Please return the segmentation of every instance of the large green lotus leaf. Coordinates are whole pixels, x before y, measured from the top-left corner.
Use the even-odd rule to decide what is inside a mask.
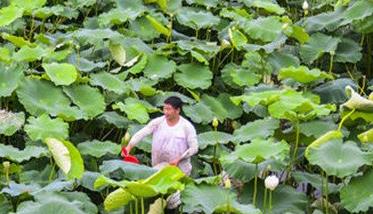
[[[214,131],[208,131],[210,132],[205,132],[198,135],[198,144],[200,149],[205,149],[207,146],[212,145],[222,144],[226,144],[232,141],[233,137],[232,135],[224,132]]]
[[[222,77],[225,83],[229,85],[235,84],[239,87],[250,86],[252,86],[258,83],[261,79],[261,75],[255,73],[251,70],[235,64],[231,63],[229,63],[223,68],[222,73]]]
[[[164,25],[164,24],[157,20],[158,19],[150,15],[146,15],[145,17],[150,23],[153,28],[158,32],[168,37],[171,36],[171,30],[165,26]]]
[[[369,130],[362,133],[358,135],[358,139],[363,143],[373,143],[373,129],[369,129]]]
[[[114,42],[110,41],[109,45],[109,49],[111,54],[113,58],[119,65],[124,66],[124,65],[126,61],[126,52],[124,48],[119,44],[115,44]]]
[[[318,70],[320,69],[315,68],[310,70],[308,67],[304,66],[295,67],[291,66],[291,67],[282,68],[279,73],[278,78],[281,79],[290,78],[298,82],[303,83],[310,83],[318,80],[327,79],[332,79],[333,77],[325,72]]]
[[[202,103],[207,106],[220,121],[222,121],[226,119],[226,118],[235,119],[241,116],[243,110],[239,107],[234,105],[229,99],[230,95],[226,94],[220,94],[219,97],[215,98],[211,96],[204,94],[201,99],[201,103]]]
[[[226,117],[230,119],[235,119],[239,118],[242,114],[242,108],[234,104],[230,99],[231,95],[226,93],[221,93],[216,99],[224,108],[228,110],[227,115]],[[214,106],[210,106],[210,108],[214,111],[215,111]],[[205,101],[202,96],[202,102],[206,102]],[[206,104],[209,104],[207,101]]]
[[[40,8],[44,5],[45,5],[47,1],[45,0],[12,0],[10,4],[24,9],[25,11],[25,12],[29,13],[33,10],[39,8]]]
[[[102,43],[103,39],[107,39],[120,38],[121,34],[119,32],[106,28],[108,29],[88,29],[85,28],[74,31],[71,35],[72,37],[77,39],[83,44],[89,44],[96,45]]]
[[[319,190],[322,190],[322,186],[323,184],[325,189],[325,184],[323,180],[324,178],[319,175],[321,174],[312,174],[307,172],[295,171],[296,172],[292,172],[292,176],[298,184],[305,182],[311,184],[311,185]],[[339,190],[339,186],[333,183],[328,183],[328,192],[329,194],[333,193],[337,193]]]
[[[353,63],[357,63],[362,58],[362,54],[361,52],[362,48],[361,47],[358,43],[353,40],[346,38],[342,38],[341,43],[339,43],[337,49],[335,53],[335,61],[338,62],[347,63],[345,62]]]
[[[38,60],[42,59],[41,58],[46,56],[50,54],[51,52],[52,51],[47,48],[45,48],[38,46],[34,47],[24,46],[20,49],[15,53],[14,53],[12,57],[15,61],[19,62],[23,61],[28,62],[32,62]]]
[[[189,4],[195,4],[204,6],[208,8],[212,8],[216,7],[219,3],[219,0],[187,0],[185,1]]]
[[[286,67],[294,66],[295,67],[299,67],[300,63],[299,59],[295,56],[291,54],[278,51],[272,53],[268,56],[267,60],[273,69],[273,73],[277,74],[281,68]]]
[[[357,172],[358,169],[365,164],[369,164],[370,161],[365,153],[353,142],[349,142],[343,143],[342,140],[332,140],[323,144],[316,148],[310,148],[308,159],[311,164],[320,166],[328,175],[334,175],[341,178],[351,175]]]
[[[273,1],[263,0],[256,0],[251,3],[251,6],[258,8],[261,8],[271,13],[275,13],[279,15],[283,14],[285,11],[286,10],[277,4],[272,2]]]
[[[53,116],[60,116],[65,119],[73,120],[80,119],[82,116],[80,111],[75,107],[70,107],[71,103],[67,97],[63,93],[61,88],[57,88],[51,83],[47,81],[28,78],[26,78],[19,87],[16,91],[20,102],[30,114],[37,116],[47,113]]]
[[[235,130],[233,134],[234,136],[234,141],[237,142],[245,142],[250,141],[256,138],[266,138],[273,135],[275,131],[279,126],[280,124],[278,120],[273,119],[269,118],[267,118],[260,120],[256,120],[252,122],[250,122]]]
[[[223,169],[232,177],[243,182],[248,182],[255,177],[256,169],[254,168],[256,168],[255,164],[251,163],[248,163],[242,160],[239,159],[232,162],[230,161],[223,161],[222,164]]]
[[[209,11],[203,10],[199,10],[189,7],[183,7],[180,11],[176,16],[178,22],[183,25],[187,26],[193,29],[198,29],[209,28],[218,25],[220,21],[219,17],[215,16]]]
[[[253,15],[248,13],[246,9],[241,7],[225,7],[223,8],[222,8],[219,14],[222,17],[238,21],[243,21],[252,19]]]
[[[0,61],[7,63],[9,63],[11,60],[10,52],[8,48],[4,47],[0,47]]]
[[[345,90],[348,97],[349,95],[350,99],[346,102],[341,105],[341,107],[344,107],[352,110],[353,109],[360,111],[372,113],[373,111],[373,101],[369,99],[362,97],[361,95],[354,91],[354,89],[350,86],[346,86]]]
[[[301,133],[309,137],[314,136],[312,137],[318,138],[328,131],[335,130],[339,127],[338,126],[335,122],[326,120],[314,120],[306,122],[300,124],[299,126],[300,130]]]
[[[253,92],[247,95],[234,96],[230,98],[234,104],[238,105],[242,102],[244,102],[253,107],[259,104],[266,105],[268,105],[280,99],[281,95],[288,92],[290,90],[264,90],[266,91],[254,92]]]
[[[53,15],[58,16],[63,16],[67,17],[67,14],[64,14],[65,10],[65,8],[61,5],[56,5],[49,7],[45,7],[39,8],[34,10],[32,14],[36,17],[42,19],[46,19],[49,17]]]
[[[132,181],[126,185],[126,189],[132,194],[137,197],[144,198],[154,197],[155,196],[159,194],[152,186],[144,184],[145,183],[134,181]]]
[[[342,25],[348,24],[356,20],[361,20],[373,14],[373,3],[372,1],[368,1],[360,0],[361,1],[357,1],[353,4],[351,4],[349,8],[345,11],[344,10],[343,17],[344,19],[341,24]]]
[[[296,25],[292,25],[286,29],[285,34],[296,39],[299,43],[303,44],[309,40],[309,34],[306,33],[304,28]]]
[[[185,106],[183,107],[183,111],[187,117],[189,117],[193,122],[197,123],[201,123],[205,124],[209,123],[213,120],[215,116],[213,111],[208,106],[201,102],[198,103],[193,105]]]
[[[311,148],[312,149],[316,149],[320,147],[322,145],[332,140],[340,140],[343,138],[343,134],[341,131],[337,130],[332,130],[325,133],[319,137],[307,146],[305,150],[304,155],[308,160],[309,158]]]
[[[159,37],[160,35],[160,33],[155,30],[152,26],[150,22],[144,17],[140,17],[135,20],[130,22],[130,24],[129,29],[134,32],[135,32],[138,37],[146,41],[148,41]]]
[[[107,64],[103,62],[97,62],[91,61],[80,55],[73,53],[68,56],[68,62],[76,67],[77,70],[84,72],[90,72],[94,70],[98,70],[104,68]],[[53,54],[48,56],[52,56],[53,58]],[[45,57],[43,58],[47,58],[49,57]]]
[[[301,113],[308,113],[315,109],[317,105],[314,103],[309,99],[305,97],[301,94],[295,91],[287,91],[286,93],[282,94],[278,100],[268,106],[268,110],[271,116],[275,118],[281,119],[291,119],[293,118],[288,118],[288,113],[292,111],[294,112]]]
[[[345,92],[345,88],[349,85],[356,89],[357,87],[356,83],[351,79],[344,78],[340,78],[335,80],[329,81],[313,89],[313,92],[319,95],[322,103],[331,103],[340,104],[345,102],[348,98]]]
[[[199,88],[203,89],[207,89],[211,84],[211,82],[213,75],[208,66],[204,66],[199,64],[183,64],[179,66],[178,65],[178,70],[182,72],[175,73],[174,78],[178,85],[180,85],[186,88],[193,89]]]
[[[364,34],[369,34],[373,32],[373,15],[370,16],[362,20],[353,22],[353,25],[356,31],[361,33]]]
[[[27,46],[32,47],[36,45],[32,43],[27,40],[26,40],[22,37],[11,35],[7,33],[2,33],[1,35],[3,39],[7,40],[11,42],[18,47],[19,47]]]
[[[352,178],[348,185],[344,186],[340,191],[341,203],[344,208],[353,213],[363,212],[367,212],[369,208],[373,206],[373,191],[371,183],[373,179],[373,170],[370,169],[360,176]]]
[[[25,126],[25,132],[27,133],[31,140],[35,141],[38,140],[43,140],[49,137],[51,137],[59,139],[65,139],[69,137],[69,127],[68,123],[66,123],[61,119],[60,118],[52,119],[46,114],[44,114],[36,118],[32,116],[28,118],[28,122]]]
[[[69,85],[71,84],[77,79],[78,73],[76,69],[73,65],[66,63],[51,63],[49,64],[44,64],[41,66],[45,69],[46,73],[51,80],[56,84],[54,85]]]
[[[71,142],[62,140],[61,142],[60,140],[53,138],[46,138],[45,141],[57,164],[67,176],[68,179],[72,179],[76,178],[80,179],[83,175],[84,171],[84,167],[83,160],[79,152],[79,151]]]
[[[136,11],[130,9],[126,9],[124,10],[119,8],[115,8],[105,13],[100,14],[98,17],[98,21],[100,25],[100,26],[105,27],[103,26],[119,25],[125,22],[130,19],[134,19],[142,13],[143,11],[140,10]]]
[[[128,93],[129,89],[129,87],[121,80],[120,80],[118,76],[105,72],[99,72],[101,73],[92,74],[90,75],[91,79],[90,83],[93,85],[102,87],[103,89],[114,92],[121,95],[122,94]]]
[[[47,192],[42,192],[35,196],[35,200],[31,200],[22,202],[17,208],[17,213],[22,214],[45,214],[49,213],[64,214],[68,213],[81,214],[94,214],[98,212],[97,207],[92,203],[90,199],[85,193],[79,192],[64,192],[60,193],[54,192],[49,192],[45,191]]]
[[[337,29],[343,18],[343,10],[341,9],[337,9],[334,11],[330,12],[326,12],[315,15],[316,16],[307,17],[304,22],[305,29],[309,32],[315,32],[320,31],[324,29],[326,29],[330,31]]]
[[[290,186],[286,185],[280,185],[272,192],[272,209],[269,213],[269,207],[267,203],[266,209],[266,213],[276,214],[293,213],[302,213],[306,210],[309,203],[307,196],[305,193],[297,191],[296,189]],[[258,185],[257,196],[257,207],[263,209],[263,202],[264,184]],[[252,191],[252,183],[249,183],[250,186],[244,186],[245,192],[241,194],[241,198],[251,198],[253,194]],[[268,201],[268,194],[267,199]]]
[[[24,161],[28,161],[32,158],[40,158],[38,157],[48,156],[48,151],[46,148],[38,146],[31,146],[29,145],[24,148],[26,149],[20,150],[10,145],[8,145],[0,144],[0,157],[5,158],[12,161],[20,163]]]
[[[181,171],[181,169],[175,166],[169,165],[164,167],[156,173],[151,176],[142,182],[144,184],[151,186],[157,193],[166,194],[170,189],[177,190],[183,190],[184,186],[178,181],[186,175]]]
[[[251,204],[247,205],[243,205],[238,203],[235,199],[235,195],[227,189],[214,185],[203,184],[199,185],[189,184],[182,193],[181,200],[183,204],[183,211],[189,213],[194,213],[192,212],[211,214],[215,212],[215,211],[219,213],[225,212],[247,214],[258,214],[262,212],[258,209],[255,209]],[[231,210],[227,210],[227,206],[229,206]]]
[[[1,193],[6,193],[13,197],[18,196],[24,193],[28,193],[36,191],[40,189],[40,187],[38,184],[32,183],[28,185],[24,184],[18,184],[13,181],[11,181],[8,186],[9,187],[4,187],[1,191]]]
[[[316,33],[312,35],[307,43],[301,46],[300,50],[300,54],[302,58],[305,62],[309,64],[313,62],[317,59],[321,57],[324,53],[328,53],[335,52],[337,49],[338,44],[342,41],[338,38],[336,38],[320,33]]]
[[[238,50],[241,50],[241,47],[248,42],[248,40],[244,34],[238,29],[235,27],[231,28],[228,29],[228,30],[230,41],[231,41],[233,46]]]
[[[263,45],[260,45],[252,43],[244,44],[242,48],[248,52],[254,52],[252,51],[258,52],[262,50],[263,50],[268,54],[272,53],[273,52],[277,49],[281,49],[285,44],[287,40],[287,36],[281,34],[271,42]]]
[[[25,121],[25,114],[22,112],[17,113],[9,112],[4,110],[0,110],[0,134],[2,134],[6,136],[10,136],[12,135],[22,127]]]
[[[145,76],[153,80],[165,79],[171,77],[172,75],[176,70],[176,64],[173,60],[168,60],[167,57],[153,54],[153,55],[148,56],[148,62],[144,70],[143,71]]]
[[[273,142],[273,140],[254,139],[251,143],[237,146],[234,152],[231,153],[222,159],[230,160],[234,161],[235,160],[240,159],[250,163],[259,163],[264,161],[270,159],[284,160],[289,155],[290,147],[287,143],[283,141],[279,142]]]
[[[106,104],[103,96],[97,88],[90,87],[89,85],[72,85],[68,87],[64,87],[63,90],[69,97],[73,102],[75,104],[80,108],[84,115],[84,118],[89,119],[93,118],[98,115],[104,112],[105,110]]]
[[[199,40],[192,40],[194,41],[186,40],[178,40],[180,41],[176,41],[177,47],[179,48],[179,52],[182,56],[192,51],[194,51],[200,53],[204,58],[209,59],[213,58],[219,51],[219,47],[216,42],[206,42]]]
[[[0,11],[0,27],[2,27],[10,24],[18,18],[22,17],[24,10],[23,8],[17,7],[13,5],[9,5],[11,6],[1,8]]]
[[[105,111],[105,112],[97,118],[100,120],[102,120],[109,124],[111,124],[118,128],[127,128],[130,122],[126,117],[124,117],[116,112],[114,111]]]
[[[104,201],[104,207],[106,211],[111,211],[122,207],[126,205],[132,200],[134,200],[134,199],[133,195],[126,190],[122,188],[119,188],[107,195]]]
[[[127,98],[125,101],[125,103],[119,102],[113,105],[114,110],[115,109],[119,109],[123,112],[125,112],[128,118],[129,119],[138,121],[138,122],[143,124],[147,122],[150,118],[149,119],[148,111],[146,107],[143,103],[138,100],[131,98]]]
[[[91,141],[87,141],[82,143],[79,143],[77,147],[82,155],[89,155],[94,157],[99,158],[109,153],[110,154],[117,155],[120,153],[121,149],[121,145],[114,143],[110,141],[102,141],[95,140]]]
[[[257,19],[248,21],[243,23],[241,27],[251,38],[265,42],[271,42],[278,38],[281,33],[282,29],[282,24],[279,20],[279,19],[273,16],[268,16],[270,17],[261,17]]]
[[[143,55],[142,55],[141,59],[133,66],[129,69],[127,70],[129,73],[136,74],[141,72],[145,67],[148,61],[148,58],[146,54],[145,54]]]
[[[99,167],[102,174],[106,175],[113,172],[117,171],[119,169],[124,173],[124,177],[130,180],[134,180],[143,179],[147,178],[157,171],[157,170],[147,166],[143,165],[139,165],[133,164],[119,160],[111,160],[107,161],[103,161],[103,164]]]
[[[72,162],[69,150],[67,148],[63,142],[59,140],[52,138],[47,138],[45,141],[48,147],[50,152],[51,152],[56,163],[65,174],[66,174],[70,171],[72,166]]]

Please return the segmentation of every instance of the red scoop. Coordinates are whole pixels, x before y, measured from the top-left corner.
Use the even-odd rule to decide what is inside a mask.
[[[140,163],[138,159],[134,156],[133,155],[129,155],[128,152],[125,147],[123,147],[121,153],[122,158],[123,156],[123,161],[129,162],[133,163],[138,164]]]

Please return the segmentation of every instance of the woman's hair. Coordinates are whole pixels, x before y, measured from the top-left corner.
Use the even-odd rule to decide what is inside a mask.
[[[171,96],[167,98],[164,102],[164,104],[168,104],[172,106],[174,109],[178,109],[179,108],[181,110],[183,103],[181,99],[179,97],[175,96]]]

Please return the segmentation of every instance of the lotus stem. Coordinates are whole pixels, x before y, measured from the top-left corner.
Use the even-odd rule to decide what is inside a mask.
[[[133,211],[132,202],[129,203],[130,214],[133,214]]]
[[[140,200],[141,204],[141,213],[144,214],[145,213],[144,204],[144,199],[142,196]]]
[[[263,213],[266,213],[267,203],[267,188],[264,188],[264,192],[263,207]]]
[[[216,161],[216,156],[217,148],[217,144],[214,145],[213,158],[213,165],[214,175],[217,175],[218,173]]]
[[[135,202],[135,213],[138,214],[138,200],[136,197]]]
[[[255,167],[255,172],[254,183],[253,198],[253,204],[256,208],[256,203],[257,187],[257,180],[258,174],[257,176],[258,172],[258,165],[256,162]]]
[[[355,109],[352,109],[351,112],[350,112],[346,115],[344,116],[340,122],[338,127],[338,131],[340,131],[345,120],[354,113]]]
[[[333,65],[334,57],[334,53],[331,53],[330,56],[329,70],[329,74],[332,74]]]
[[[274,191],[270,190],[269,191],[269,213],[273,212],[272,211],[272,192]]]

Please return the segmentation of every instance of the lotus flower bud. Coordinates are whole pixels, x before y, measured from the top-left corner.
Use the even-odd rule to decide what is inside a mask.
[[[309,5],[307,1],[305,0],[303,3],[302,7],[304,11],[304,14],[307,15],[308,13]]]
[[[272,191],[277,187],[279,183],[279,178],[278,180],[277,176],[273,175],[269,176],[265,179],[265,186],[266,188],[271,190]]]
[[[215,117],[214,118],[212,124],[212,125],[214,128],[215,129],[218,127],[219,123],[218,119]]]
[[[10,167],[10,162],[8,161],[4,161],[3,163],[4,171],[8,171]]]
[[[333,56],[335,55],[335,51],[331,50],[333,51],[330,51],[330,55],[334,55]]]
[[[304,10],[308,10],[309,9],[309,5],[307,1],[308,0],[305,0],[302,5],[302,9]]]

